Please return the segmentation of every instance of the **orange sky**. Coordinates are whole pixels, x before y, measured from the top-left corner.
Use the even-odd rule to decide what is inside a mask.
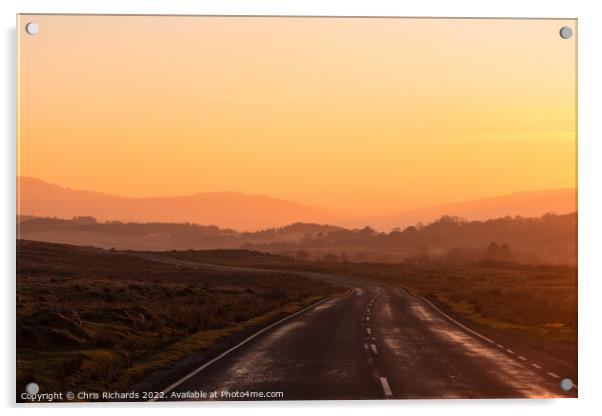
[[[577,26],[574,20],[511,20],[302,18],[23,16],[19,20],[19,175],[39,178],[58,185],[130,196],[172,195],[229,190],[280,197],[311,205],[340,208],[359,213],[379,214],[399,212],[410,208],[528,190],[576,187],[575,37],[563,41],[557,33],[562,25]],[[39,22],[40,32],[33,37],[22,32],[28,21]]]

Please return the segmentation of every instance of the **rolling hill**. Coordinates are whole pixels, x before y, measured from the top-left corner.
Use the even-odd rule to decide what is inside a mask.
[[[223,229],[233,229],[239,231],[255,231],[297,223],[327,224],[351,228],[361,228],[368,226],[380,231],[389,231],[397,226],[402,228],[420,222],[429,223],[445,215],[462,217],[468,220],[481,220],[508,216],[537,217],[547,213],[566,214],[577,210],[576,189],[560,189],[518,192],[506,195],[428,207],[404,212],[393,216],[353,217],[333,210],[320,209],[289,200],[260,195],[251,195],[238,192],[223,192],[201,193],[183,196],[138,198],[118,196],[83,190],[76,190],[52,184],[34,178],[20,177],[18,189],[19,216],[28,216],[68,218],[79,216],[91,216],[100,221],[188,223],[206,225],[215,225]]]
[[[78,216],[91,216],[100,221],[149,222],[169,222],[206,224],[243,231],[251,231],[300,222],[329,223],[335,218],[329,213],[287,200],[258,195],[249,195],[237,192],[198,193],[186,196],[137,198],[117,196],[95,192],[67,188],[52,184],[34,178],[20,177],[18,184],[18,214],[23,215],[66,218]]]
[[[404,212],[398,215],[385,217],[376,217],[364,220],[363,222],[378,230],[388,231],[396,227],[405,227],[419,222],[429,223],[445,215],[461,217],[470,220],[484,220],[509,216],[538,217],[547,213],[565,214],[577,211],[577,193],[575,189],[554,189],[552,190],[530,191],[517,192],[505,195],[449,204],[438,205]]]

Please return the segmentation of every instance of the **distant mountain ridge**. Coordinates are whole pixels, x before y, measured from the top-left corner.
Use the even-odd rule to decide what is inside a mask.
[[[379,217],[373,217],[368,220],[373,228],[381,230],[389,230],[395,227],[405,227],[419,222],[429,223],[445,215],[460,217],[469,220],[483,220],[508,216],[537,217],[547,213],[564,214],[577,212],[577,193],[575,189],[551,189],[553,190],[530,191],[523,191],[499,196],[476,199],[462,202],[438,205],[407,211],[395,216]]]
[[[297,202],[261,195],[250,195],[237,192],[223,192],[197,193],[193,195],[168,197],[125,197],[84,190],[76,190],[48,183],[34,178],[20,177],[18,189],[18,214],[24,216],[71,218],[78,216],[91,216],[101,221],[194,223],[204,225],[214,225],[239,231],[254,231],[303,222],[357,228],[368,226],[381,231],[389,231],[393,228],[431,222],[444,215],[456,216],[471,220],[480,220],[510,216],[537,217],[549,212],[560,214],[575,212],[577,208],[577,194],[575,189],[560,189],[520,192],[499,196],[449,204],[438,205],[404,212],[398,215],[388,216],[353,218],[328,210],[311,207]]]
[[[45,182],[36,178],[20,177],[18,191],[19,214],[48,217],[70,218],[76,216],[91,216],[100,221],[155,222],[186,222],[210,225],[217,225],[223,228],[231,228],[240,231],[248,231],[281,226],[301,221],[306,222],[327,223],[335,218],[329,213],[291,201],[259,195],[249,195],[237,192],[221,192],[201,193],[185,196],[163,197],[124,197],[83,190],[74,190]]]

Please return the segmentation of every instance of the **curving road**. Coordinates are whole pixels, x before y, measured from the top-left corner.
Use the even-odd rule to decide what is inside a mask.
[[[196,399],[186,395],[191,391],[217,392],[216,400],[284,399],[289,400],[324,399],[514,398],[519,397],[576,397],[576,388],[567,393],[559,388],[559,376],[454,321],[424,299],[413,297],[400,288],[377,285],[367,280],[309,273],[302,273],[305,277],[319,278],[350,287],[346,295],[329,299],[265,331],[194,374],[183,377],[164,390],[166,400]],[[245,396],[249,392],[256,396]]]

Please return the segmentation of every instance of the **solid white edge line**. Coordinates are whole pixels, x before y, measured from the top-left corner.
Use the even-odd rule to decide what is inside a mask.
[[[380,377],[381,386],[382,386],[384,393],[385,396],[388,397],[392,397],[393,395],[390,386],[386,377]]]
[[[420,297],[426,302],[433,308],[448,319],[460,327],[474,335],[488,342],[493,344],[495,342],[494,341],[488,338],[469,328],[464,325],[451,317],[440,309],[427,299],[423,297]]]
[[[495,344],[494,341],[488,338],[469,328],[457,321],[441,310],[431,302],[427,298],[421,297],[424,301],[428,303],[429,305],[448,319],[462,328],[473,334],[478,337],[490,343]],[[535,363],[529,364],[534,368],[541,370],[544,368]],[[557,376],[556,374],[548,372],[547,374],[553,377]],[[505,349],[501,344],[496,344],[501,349]],[[514,354],[514,352],[510,350],[506,349],[508,353]],[[519,356],[522,361],[525,357]],[[577,385],[573,385],[574,388],[577,389]]]
[[[300,314],[324,302],[331,298],[327,297],[300,310],[275,322],[251,335],[239,343],[222,353],[216,357],[200,366],[196,369],[167,387],[160,392],[166,394],[168,393],[176,387],[197,374],[214,363],[218,361],[229,354],[263,333],[280,324],[295,317]],[[147,401],[152,402],[157,401],[160,397],[155,397]]]

